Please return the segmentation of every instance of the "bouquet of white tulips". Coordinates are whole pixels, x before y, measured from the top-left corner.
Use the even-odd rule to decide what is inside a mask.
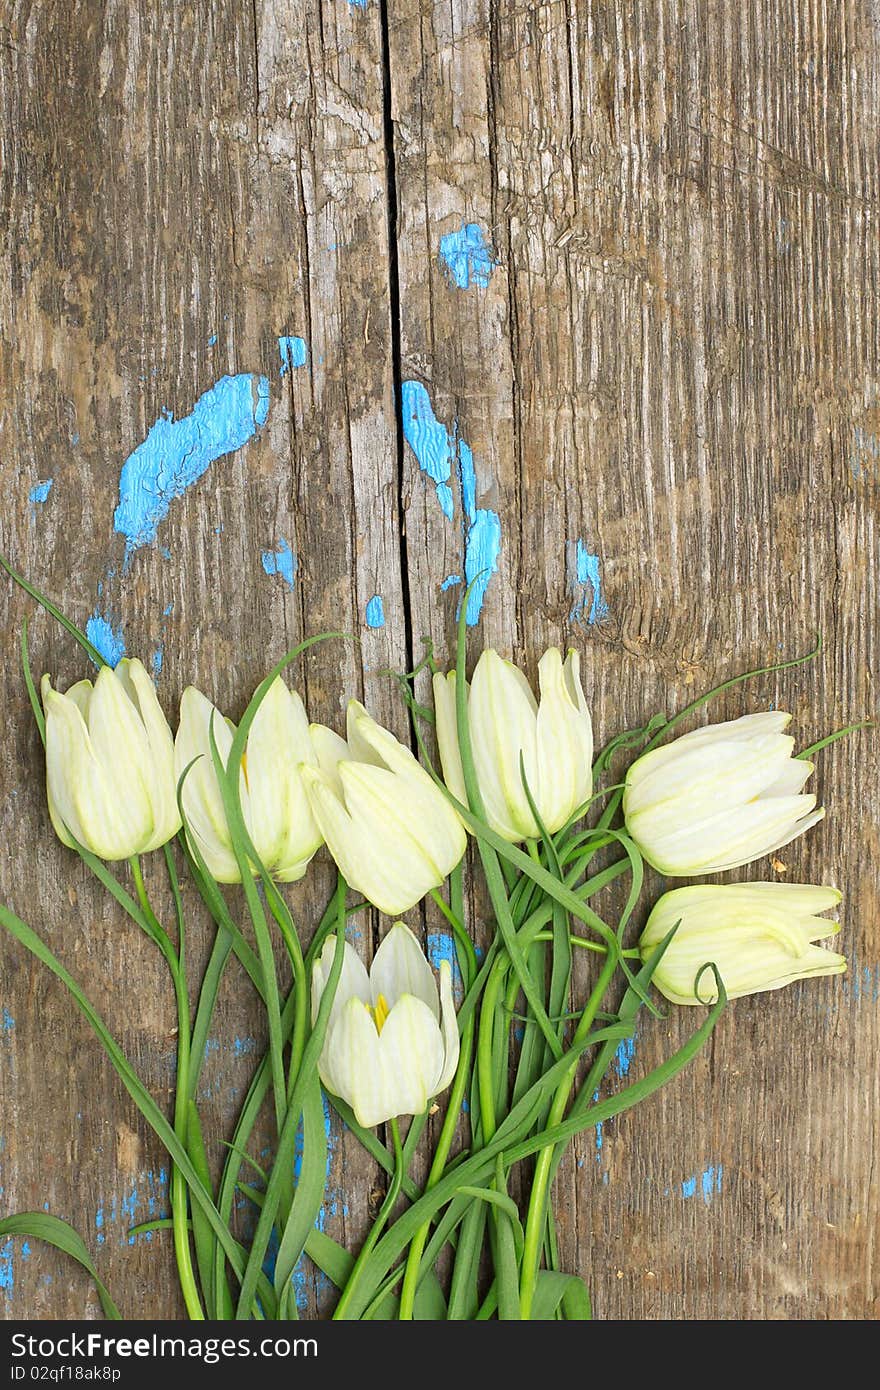
[[[258,685],[237,728],[194,687],[184,692],[175,736],[141,662],[122,660],[114,671],[61,611],[2,561],[9,574],[70,631],[99,672],[60,691],[46,675],[37,693],[22,632],[25,679],[44,748],[51,825],[167,960],[178,1016],[176,1091],[171,1115],[154,1099],[78,984],[28,925],[8,907],[0,907],[0,924],[56,974],[86,1017],[135,1104],[171,1157],[172,1181],[170,1228],[186,1313],[191,1319],[294,1319],[294,1271],[306,1254],[336,1286],[335,1319],[583,1319],[591,1317],[590,1293],[575,1272],[559,1269],[552,1182],[569,1140],[647,1098],[684,1068],[712,1034],[728,999],[846,970],[845,958],[816,943],[839,929],[824,914],[841,898],[835,887],[759,882],[678,886],[643,911],[644,862],[675,878],[711,875],[754,862],[803,833],[825,814],[805,788],[814,769],[809,757],[848,728],[795,755],[786,713],[758,713],[673,736],[716,692],[676,714],[612,736],[597,756],[576,653],[548,649],[538,662],[538,697],[518,668],[491,649],[481,652],[468,682],[464,602],[454,671],[440,672],[431,657],[401,680],[418,757],[351,700],[344,734],[311,722],[285,672],[322,634],[289,651]],[[196,1095],[219,988],[234,956],[265,1017],[268,1041],[231,1134],[205,1134]],[[327,1157],[322,1091],[386,1176],[384,1199],[359,1250],[346,1250],[319,1226]],[[705,1010],[688,1042],[648,1074],[603,1094],[609,1064],[643,1009],[660,1014],[655,989],[670,1002]],[[89,1269],[108,1317],[121,1316],[76,1230],[50,1214],[35,1211],[0,1219],[0,1231],[49,1240]],[[305,929],[293,919],[282,885],[302,878],[323,843],[339,868],[337,889],[322,918]],[[435,974],[406,915],[430,894],[453,932],[461,987],[457,1010],[449,962]],[[201,980],[192,978],[179,876],[189,873],[213,924],[213,946]],[[145,887],[140,858],[162,852],[176,909],[173,925],[160,921]],[[381,941],[370,962],[345,935],[351,917],[372,905],[379,913]],[[272,1163],[259,1189],[244,1172],[258,1123],[268,1118],[274,1132]],[[466,910],[465,867],[482,878],[492,912],[478,944]],[[254,1232],[244,1241],[233,1212],[242,1193],[259,1208]],[[410,1175],[433,1112],[439,1117],[419,1182]],[[573,985],[576,951],[596,961],[588,990]],[[619,881],[629,885],[622,910],[610,919],[605,890]],[[415,698],[425,670],[433,676],[433,711]]]

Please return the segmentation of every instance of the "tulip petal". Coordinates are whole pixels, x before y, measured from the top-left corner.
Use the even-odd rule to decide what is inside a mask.
[[[362,960],[350,943],[345,940],[342,968],[328,1019],[328,1033],[351,998],[356,998],[366,1004],[371,1003],[370,980]],[[325,943],[320,956],[313,966],[311,997],[312,1025],[316,1019],[320,1003],[329,977],[336,951],[336,937],[331,935]]]
[[[627,826],[646,859],[661,872],[674,876],[717,872],[751,862],[795,839],[825,814],[823,808],[813,812],[816,797],[803,795],[752,801],[745,805],[732,807],[695,822],[650,810],[627,818]]]
[[[432,1089],[432,1095],[437,1095],[444,1091],[454,1078],[458,1065],[460,1053],[460,1034],[453,999],[451,966],[447,960],[442,960],[440,966],[441,1028],[444,1047],[443,1067]]]
[[[222,798],[213,763],[210,742],[212,722],[217,749],[223,766],[227,765],[234,732],[208,699],[194,687],[187,687],[181,699],[179,724],[175,742],[175,775],[177,780],[192,761],[182,788],[182,801],[187,828],[195,834],[209,870],[221,882],[241,881],[233,851]],[[243,813],[247,823],[248,813],[247,789],[242,775],[239,786]]]
[[[342,786],[338,773],[338,765],[341,760],[350,758],[350,752],[346,741],[328,727],[314,722],[309,728],[310,739],[317,759],[317,765],[327,778],[338,796],[342,797]]]
[[[409,994],[423,1001],[439,1022],[440,1014],[437,989],[433,973],[422,948],[412,931],[403,922],[394,925],[381,943],[374,957],[370,970],[370,985],[373,1006],[377,1005],[379,997],[382,994],[391,1009],[402,995]]]
[[[580,687],[578,654],[571,651],[564,667],[559,649],[549,648],[542,657],[538,668],[541,697],[537,717],[537,753],[538,775],[537,785],[532,791],[547,830],[553,834],[562,827],[571,815],[590,796],[592,777],[592,727]]]
[[[366,1127],[373,1127],[399,1113],[387,1085],[389,1079],[381,1063],[379,1047],[380,1039],[368,1007],[355,997],[351,997],[343,1007],[335,1023],[327,1033],[318,1068],[321,1079],[330,1092],[341,1097],[351,1105],[359,1123]]]
[[[443,1069],[444,1051],[442,1036],[435,1016],[422,1000],[410,995],[402,995],[390,1011],[378,1040],[380,1061],[383,1072],[385,1093],[390,1099],[392,1108],[388,1116],[404,1114],[418,1115],[424,1113],[432,1096],[433,1088]]]
[[[466,807],[468,803],[457,731],[456,692],[456,672],[452,671],[445,675],[438,672],[433,676],[433,689],[438,750],[445,783],[450,792]]]
[[[272,684],[257,710],[247,738],[248,828],[255,848],[266,868],[282,881],[291,881],[302,876],[309,861],[321,843],[321,836],[310,809],[300,774],[300,764],[317,765],[317,757],[311,742],[307,717],[299,694],[290,691],[279,675]]]
[[[174,772],[174,742],[170,727],[159,703],[154,685],[140,660],[123,658],[115,669],[115,675],[144,725],[149,751],[143,770],[153,812],[154,828],[152,836],[143,849],[148,852],[163,845],[175,835],[180,828],[181,822],[176,796],[176,780]]]
[[[524,676],[512,663],[504,661],[493,649],[487,649],[480,655],[472,678],[468,710],[474,764],[481,794],[489,823],[505,838],[515,842],[540,833],[530,809],[523,781],[523,770],[533,797],[539,785],[537,750],[537,708],[534,696]]]
[[[782,775],[794,746],[794,740],[784,734],[758,735],[750,738],[742,737],[724,742],[704,740],[679,749],[678,756],[633,784],[629,773],[624,797],[624,812],[627,819],[648,809],[669,821],[679,819],[679,805],[689,820],[710,815],[724,807],[737,806],[753,800]]]

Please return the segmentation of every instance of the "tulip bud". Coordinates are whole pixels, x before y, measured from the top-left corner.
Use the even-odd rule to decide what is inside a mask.
[[[389,916],[403,912],[420,900],[432,888],[439,887],[464,854],[466,837],[460,821],[445,796],[407,748],[372,719],[357,701],[349,702],[347,714],[347,744],[327,728],[312,725],[312,735],[321,763],[320,768],[303,767],[303,778],[315,820],[339,868],[349,885]]]
[[[579,654],[570,650],[564,663],[557,647],[546,650],[538,665],[540,702],[536,701],[527,680],[517,667],[490,649],[484,651],[476,664],[468,696],[468,723],[475,771],[488,825],[506,840],[515,843],[540,834],[526,791],[522,773],[545,828],[553,834],[590,798],[592,783],[593,727],[580,683]],[[439,752],[446,784],[455,797],[467,804],[456,723],[455,672],[435,675],[433,683]]]
[[[697,885],[665,893],[652,910],[639,944],[644,961],[678,922],[677,930],[653,974],[653,983],[670,1002],[686,1005],[714,1002],[717,998],[717,985],[710,970],[701,975],[697,998],[695,981],[705,963],[715,962],[729,998],[782,988],[795,980],[845,972],[846,958],[812,943],[839,932],[839,924],[816,915],[836,906],[842,895],[834,888],[808,885],[758,882],[732,885]]]
[[[46,719],[47,796],[51,821],[61,841],[70,848],[77,842],[103,860],[117,861],[158,848],[172,838],[180,827],[173,767],[173,739],[152,682],[140,661],[124,659],[114,668],[103,666],[95,682],[81,680],[63,694],[53,689],[49,675],[42,677],[41,692]]]
[[[792,717],[784,712],[766,712],[698,729],[636,759],[627,773],[623,804],[627,829],[648,862],[665,875],[680,876],[713,873],[746,864],[792,841],[824,816],[824,808],[816,808],[816,795],[801,793],[814,768],[811,762],[792,758],[794,740],[782,732]]]
[[[240,773],[239,790],[243,817],[250,839],[265,868],[280,882],[299,880],[322,840],[302,785],[301,764],[318,764],[301,698],[278,676],[261,702],[249,731]],[[181,699],[180,722],[174,746],[175,769],[178,779],[192,762],[183,784],[182,795],[187,834],[199,849],[209,871],[218,882],[241,882],[241,875],[233,847],[211,751],[210,732],[213,723],[214,738],[223,766],[227,765],[235,729],[196,688],[188,686]]]
[[[395,924],[382,942],[373,960],[369,974],[353,948],[345,942],[343,966],[332,1005],[318,1070],[326,1089],[351,1104],[359,1124],[370,1128],[402,1114],[423,1115],[432,1099],[450,1084],[458,1065],[460,1041],[452,994],[451,969],[448,961],[441,962],[439,1001],[434,975],[414,934],[402,923]],[[337,942],[329,938],[312,972],[312,1017],[314,1023],[331,968]]]

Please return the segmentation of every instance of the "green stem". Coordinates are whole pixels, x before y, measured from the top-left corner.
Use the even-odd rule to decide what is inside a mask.
[[[395,1153],[395,1167],[385,1198],[355,1263],[333,1315],[333,1320],[345,1320],[363,1270],[388,1221],[399,1195],[405,1174],[405,1161],[398,1123],[396,1116],[390,1123]]]
[[[430,1189],[442,1177],[458,1122],[465,1090],[470,1076],[470,1062],[473,1046],[474,1023],[472,1017],[466,1026],[461,1042],[460,1057],[443,1124],[424,1191]],[[399,1321],[412,1320],[415,1296],[418,1284],[420,1262],[429,1233],[431,1224],[428,1220],[415,1234],[408,1253],[400,1299]]]
[[[546,1226],[546,1211],[550,1184],[554,1167],[554,1145],[550,1144],[539,1150],[532,1184],[526,1223],[520,1282],[520,1312],[523,1320],[529,1320],[536,1286],[544,1233]],[[571,1047],[575,1050],[589,1032],[605,994],[615,972],[617,963],[613,955],[608,955],[594,988],[580,1018]],[[562,1121],[577,1068],[576,1060],[557,1086],[544,1128],[551,1130]]]
[[[181,919],[177,956],[172,951],[166,955],[174,984],[178,1021],[178,1038],[174,1122],[174,1131],[182,1146],[188,1147],[188,1115],[191,1024],[185,965],[185,941]],[[177,1164],[173,1164],[170,1196],[172,1209],[173,1239],[181,1290],[190,1320],[205,1320],[192,1260],[188,1215],[188,1190],[185,1178]],[[165,937],[164,931],[154,914],[145,889],[139,858],[136,854],[130,861],[137,896],[144,914]]]

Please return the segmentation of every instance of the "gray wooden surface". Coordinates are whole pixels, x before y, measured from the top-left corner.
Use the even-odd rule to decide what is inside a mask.
[[[825,643],[820,660],[723,703],[725,715],[775,704],[793,710],[802,742],[876,710],[878,477],[880,473],[877,3],[618,1],[215,0],[159,6],[141,0],[5,0],[0,8],[0,546],[81,623],[95,616],[154,666],[168,714],[191,681],[236,716],[267,666],[304,633],[341,626],[362,640],[319,649],[303,666],[302,689],[313,717],[338,723],[344,694],[356,691],[398,733],[406,726],[392,683],[378,673],[419,657],[423,633],[449,652],[460,588],[480,512],[497,514],[502,546],[473,637],[532,663],[551,640],[578,646],[599,737],[681,703],[730,672]],[[877,1313],[878,964],[876,735],[863,733],[820,756],[817,780],[829,819],[781,856],[788,878],[837,883],[850,976],[732,1005],[707,1053],[659,1098],[577,1144],[557,1186],[564,1264],[589,1279],[598,1316],[661,1318],[869,1318]],[[127,1240],[126,1227],[166,1208],[166,1164],[90,1035],[50,977],[7,940],[0,951],[0,1211],[47,1207],[77,1224],[127,1314],[180,1317],[168,1236]],[[161,1099],[173,1084],[173,1008],[161,963],[53,838],[44,806],[41,758],[16,660],[17,631],[32,605],[2,584],[0,898],[32,921],[81,981]],[[128,554],[114,523],[122,466],[164,412],[216,421],[202,397],[224,377],[248,373],[268,381],[268,419],[239,450],[217,457],[170,505],[153,541]],[[50,1250],[0,1242],[0,1316],[54,1318],[98,1311],[84,1276]],[[261,1043],[257,1013],[231,977],[206,1067],[203,1101],[210,1125],[225,1126]],[[377,1178],[355,1141],[335,1132],[326,1228],[356,1243]],[[42,617],[31,632],[35,666],[66,684],[85,673],[71,642]],[[621,1068],[637,1076],[684,1036],[694,1019],[646,1023]],[[448,438],[449,494],[441,496],[404,434],[431,465],[430,444]],[[330,880],[326,866],[290,897],[312,922]],[[404,416],[415,400],[433,412],[434,432]],[[326,1308],[327,1290],[307,1276],[309,1306]],[[367,626],[367,604],[379,596],[385,624]],[[460,481],[472,451],[475,499]]]

